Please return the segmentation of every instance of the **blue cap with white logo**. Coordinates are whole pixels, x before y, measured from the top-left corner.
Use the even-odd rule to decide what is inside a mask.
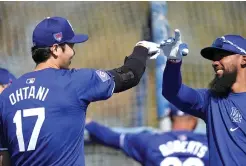
[[[222,52],[234,54],[246,55],[246,40],[242,36],[236,35],[226,35],[216,39],[210,47],[207,47],[201,50],[201,55],[205,58],[211,60],[213,60],[214,56],[215,53],[219,51]]]
[[[7,70],[3,68],[0,68],[0,84],[4,85],[7,84],[12,83],[13,80],[16,80],[15,76],[12,74]]]
[[[70,43],[80,43],[84,42],[88,40],[88,35],[82,34],[75,34],[71,25],[67,19],[60,17],[47,17],[47,18],[41,21],[35,28],[33,32],[33,36],[32,38],[33,42],[33,46],[40,47],[49,47],[55,44]]]

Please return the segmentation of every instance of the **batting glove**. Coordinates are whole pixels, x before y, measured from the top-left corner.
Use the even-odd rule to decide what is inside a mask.
[[[176,62],[180,62],[182,59],[182,57],[188,55],[188,51],[189,52],[187,44],[183,43],[182,44],[181,38],[181,34],[179,30],[177,28],[175,31],[175,36],[173,39],[172,37],[167,39],[162,42],[161,42],[160,46],[164,54],[167,58],[169,60],[175,61]]]
[[[153,43],[153,42],[144,41],[140,41],[135,45],[138,46],[142,46],[148,49],[149,58],[152,59],[156,59],[156,57],[160,55],[160,44]]]

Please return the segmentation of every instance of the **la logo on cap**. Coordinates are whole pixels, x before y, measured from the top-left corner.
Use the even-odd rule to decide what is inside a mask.
[[[53,34],[54,39],[59,42],[61,41],[63,36],[62,33],[63,32],[61,32]]]

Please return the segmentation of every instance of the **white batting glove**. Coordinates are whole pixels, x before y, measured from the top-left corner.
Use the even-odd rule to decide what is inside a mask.
[[[154,42],[144,41],[140,41],[135,45],[138,46],[142,46],[148,49],[149,58],[152,59],[156,59],[156,57],[160,55],[160,44],[152,43]]]
[[[189,52],[187,44],[183,43],[182,44],[181,38],[181,34],[179,30],[177,28],[175,31],[175,36],[173,39],[172,37],[167,39],[162,42],[161,42],[160,46],[164,54],[167,58],[169,60],[174,60],[176,62],[180,62],[182,59],[182,57],[188,55],[188,51]]]

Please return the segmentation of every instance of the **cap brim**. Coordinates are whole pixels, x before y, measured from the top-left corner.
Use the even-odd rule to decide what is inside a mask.
[[[231,54],[235,54],[235,53],[221,48],[215,47],[205,47],[207,48],[203,48],[200,53],[203,57],[209,60],[213,60],[213,59],[215,55],[215,53],[220,53]]]
[[[82,43],[87,41],[89,37],[87,36],[89,35],[81,34],[77,34],[70,40],[65,42],[70,43]]]

